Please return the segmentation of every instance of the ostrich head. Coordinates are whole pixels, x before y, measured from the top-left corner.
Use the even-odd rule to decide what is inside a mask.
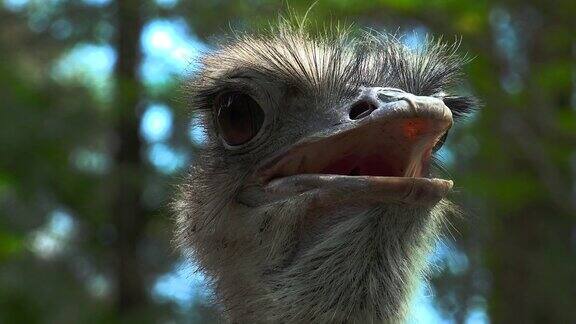
[[[355,37],[340,31],[313,36],[299,28],[282,26],[274,32],[261,35],[238,35],[203,58],[201,72],[188,85],[192,106],[207,134],[206,144],[200,150],[176,201],[178,244],[189,253],[211,280],[217,301],[228,319],[235,322],[284,322],[401,321],[406,312],[407,302],[418,278],[425,269],[424,259],[439,232],[450,206],[445,198],[453,182],[431,177],[431,163],[435,151],[441,146],[454,119],[470,110],[474,100],[451,92],[457,82],[462,61],[455,54],[455,47],[435,42],[413,52],[391,36],[369,33]]]

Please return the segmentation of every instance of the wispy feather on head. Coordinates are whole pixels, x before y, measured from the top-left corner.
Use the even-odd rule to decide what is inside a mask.
[[[457,54],[459,42],[446,43],[441,39],[426,38],[423,45],[416,49],[410,49],[394,35],[369,30],[357,31],[351,26],[332,25],[313,28],[303,21],[288,18],[280,19],[278,23],[256,33],[236,32],[219,44],[216,50],[200,59],[203,71],[188,84],[188,93],[192,94],[194,109],[209,108],[209,102],[218,93],[225,89],[230,78],[257,74],[263,77],[309,93],[322,100],[352,96],[350,89],[362,87],[394,87],[418,95],[441,95],[456,118],[474,109],[476,102],[473,98],[451,95],[450,90],[460,79],[462,65],[467,62],[466,57]]]

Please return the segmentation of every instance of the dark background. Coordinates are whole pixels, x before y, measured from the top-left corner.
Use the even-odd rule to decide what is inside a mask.
[[[159,0],[0,0],[0,323],[54,323],[131,322],[190,323],[216,320],[215,312],[206,304],[210,294],[203,285],[203,277],[170,246],[172,224],[167,202],[202,141],[202,132],[191,126],[192,118],[179,85],[198,68],[191,62],[203,51],[210,51],[218,37],[230,31],[264,26],[287,9],[285,1]],[[450,41],[462,37],[460,51],[474,59],[466,67],[467,78],[462,90],[480,97],[485,107],[457,128],[440,154],[447,173],[455,180],[457,192],[452,197],[468,211],[464,217],[452,220],[451,232],[430,257],[435,267],[429,284],[423,283],[413,307],[411,323],[576,323],[576,1],[536,0],[532,1],[390,0],[373,1],[319,0],[308,16],[320,24],[334,20],[398,34],[409,47],[419,48],[427,33]],[[302,16],[312,1],[290,0],[290,7]]]

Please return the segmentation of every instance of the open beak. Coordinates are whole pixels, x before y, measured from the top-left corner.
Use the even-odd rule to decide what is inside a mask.
[[[351,120],[333,128],[307,137],[265,161],[254,174],[256,182],[263,186],[267,198],[283,199],[302,194],[309,194],[312,198],[312,207],[323,207],[336,206],[343,203],[363,204],[392,202],[422,205],[433,205],[447,195],[453,184],[451,180],[435,179],[429,178],[432,153],[435,146],[452,125],[452,115],[450,109],[439,98],[418,96],[393,89],[381,88],[388,97],[386,102],[378,101],[372,110],[359,119]]]

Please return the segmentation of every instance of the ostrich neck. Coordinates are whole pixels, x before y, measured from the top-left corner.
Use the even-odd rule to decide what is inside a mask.
[[[323,234],[316,232],[317,238],[306,238],[290,261],[283,264],[283,268],[270,273],[264,279],[251,275],[255,272],[244,272],[249,275],[234,274],[235,269],[229,269],[221,278],[223,286],[235,286],[229,292],[231,296],[223,296],[228,308],[237,310],[230,314],[234,321],[243,322],[247,320],[270,322],[374,322],[402,322],[406,315],[409,301],[419,279],[425,270],[425,258],[433,242],[444,208],[441,204],[432,209],[416,208],[408,212],[404,206],[386,206],[363,210],[352,207],[343,208],[333,212],[332,217],[341,217],[346,220],[333,225]],[[294,238],[281,230],[288,224],[274,224],[273,219],[280,220],[290,216],[286,209],[279,208],[272,217],[267,229],[275,240],[266,250],[260,260],[275,260],[274,249],[284,250]],[[250,298],[235,299],[233,295],[249,292],[254,292]],[[246,280],[238,280],[242,276]]]

